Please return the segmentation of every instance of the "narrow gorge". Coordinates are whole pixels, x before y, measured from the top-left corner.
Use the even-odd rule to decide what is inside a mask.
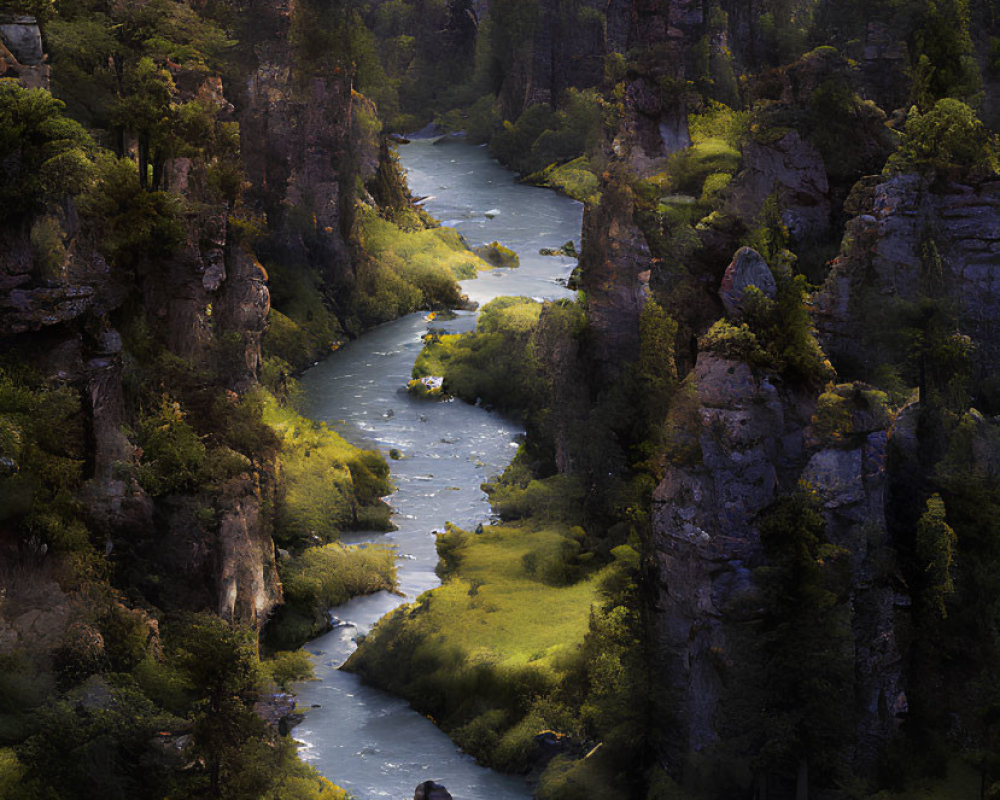
[[[1000,535],[1000,4],[978,0],[0,0],[0,800],[328,800],[423,797],[648,800],[994,800],[1000,796]]]

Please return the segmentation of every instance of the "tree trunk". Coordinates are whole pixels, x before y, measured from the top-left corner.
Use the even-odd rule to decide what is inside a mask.
[[[799,762],[796,780],[795,800],[808,800],[809,796],[809,784],[808,765],[807,760],[803,759]]]
[[[138,158],[139,180],[141,189],[146,189],[148,185],[148,173],[149,147],[148,136],[144,135],[140,135],[137,142]]]
[[[162,152],[162,148],[158,148],[153,154],[152,164],[153,168],[152,181],[152,189],[156,191],[162,188],[168,188],[163,186],[164,169],[165,159]]]

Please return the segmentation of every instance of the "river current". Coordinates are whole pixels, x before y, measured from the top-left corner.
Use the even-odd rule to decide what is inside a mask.
[[[438,402],[414,399],[404,389],[429,327],[455,333],[473,328],[476,314],[462,311],[453,321],[428,323],[425,314],[414,314],[381,326],[361,336],[306,373],[302,378],[304,414],[327,422],[352,442],[384,452],[397,448],[404,458],[389,462],[396,491],[389,499],[398,530],[387,534],[356,533],[344,536],[344,542],[381,541],[397,547],[401,596],[384,592],[356,599],[330,611],[338,627],[305,647],[313,656],[317,680],[297,686],[298,704],[308,710],[304,722],[294,730],[303,745],[302,756],[359,800],[409,800],[417,784],[430,778],[445,784],[456,800],[525,800],[532,793],[524,780],[480,767],[432,723],[396,697],[362,684],[358,677],[338,669],[355,648],[355,638],[393,608],[440,584],[434,571],[437,561],[433,532],[449,521],[467,529],[489,520],[490,509],[480,484],[502,471],[515,452],[521,429],[499,415],[458,401]],[[521,267],[483,272],[478,279],[462,282],[462,291],[481,304],[501,295],[524,295],[543,300],[570,296],[564,284],[575,263],[573,259],[538,255],[539,248],[557,248],[570,239],[579,245],[582,205],[550,191],[520,184],[482,148],[457,140],[416,139],[398,148],[411,190],[433,216],[458,230],[472,246],[497,240],[519,253]]]

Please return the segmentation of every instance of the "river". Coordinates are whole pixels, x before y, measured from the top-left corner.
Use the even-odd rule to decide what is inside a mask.
[[[523,800],[532,794],[524,779],[484,769],[459,750],[437,727],[398,698],[361,683],[356,676],[337,669],[355,648],[354,639],[395,607],[438,585],[433,531],[443,529],[446,520],[469,529],[489,519],[490,509],[480,484],[502,471],[516,450],[519,427],[496,414],[457,401],[439,402],[414,399],[404,390],[429,326],[454,332],[472,329],[476,315],[465,311],[449,322],[428,324],[424,314],[414,314],[376,328],[340,350],[302,376],[304,414],[325,421],[353,442],[382,450],[398,449],[404,458],[390,462],[396,492],[389,498],[398,530],[388,534],[357,533],[344,536],[346,542],[381,541],[397,546],[401,596],[384,592],[356,599],[330,612],[342,624],[305,647],[313,655],[317,680],[297,686],[298,703],[309,711],[294,735],[303,743],[302,756],[360,800],[409,800],[417,784],[430,778],[445,784],[457,800]],[[571,258],[539,256],[541,247],[557,248],[570,239],[579,242],[583,206],[548,190],[521,185],[482,148],[453,140],[436,145],[430,139],[416,139],[398,149],[413,194],[425,198],[424,207],[445,225],[455,227],[472,246],[497,240],[519,253],[521,267],[483,272],[478,279],[462,282],[462,291],[481,304],[501,295],[522,295],[552,300],[572,294],[563,285],[575,263]]]

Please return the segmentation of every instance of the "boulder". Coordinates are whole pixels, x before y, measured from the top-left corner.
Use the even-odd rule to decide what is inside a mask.
[[[740,317],[745,310],[744,304],[749,286],[755,286],[767,297],[771,299],[775,298],[777,287],[776,282],[766,261],[757,251],[748,247],[744,247],[737,251],[726,270],[719,291],[719,296],[729,317]]]
[[[414,800],[453,800],[452,796],[445,787],[445,786],[432,780],[428,780],[423,782],[417,786],[414,795]]]
[[[39,26],[35,18],[30,16],[19,16],[8,22],[0,23],[0,40],[21,65],[30,66],[41,65],[44,59],[44,54]]]

